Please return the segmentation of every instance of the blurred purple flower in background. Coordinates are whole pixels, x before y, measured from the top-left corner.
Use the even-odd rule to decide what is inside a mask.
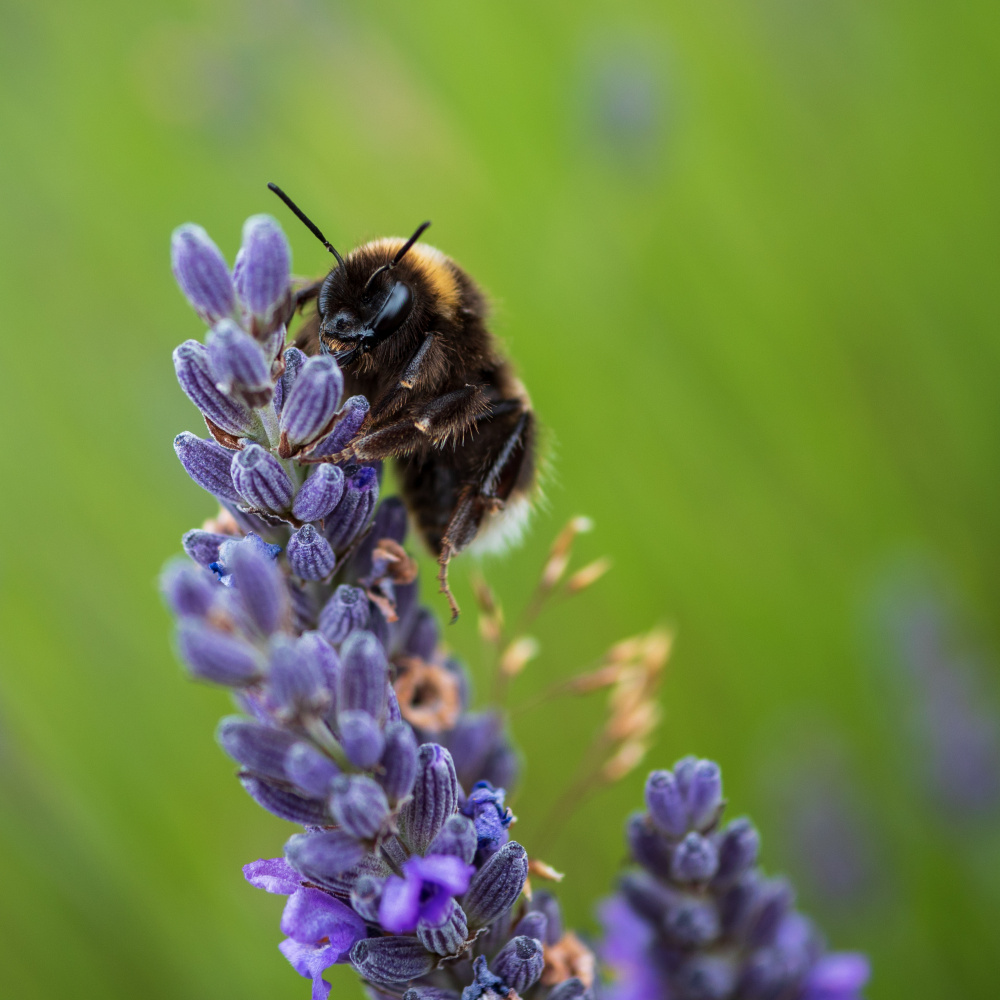
[[[878,640],[895,673],[919,767],[918,782],[946,821],[961,822],[996,818],[1000,812],[1000,706],[989,684],[989,674],[982,651],[956,609],[960,606],[935,574],[923,568],[902,573],[883,587],[876,602]]]

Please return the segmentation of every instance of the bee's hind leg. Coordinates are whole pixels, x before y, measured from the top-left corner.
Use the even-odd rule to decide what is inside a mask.
[[[440,592],[446,596],[452,614],[451,623],[455,623],[459,617],[460,609],[448,583],[448,565],[453,555],[460,551],[474,539],[483,515],[483,504],[475,486],[466,486],[461,491],[454,511],[449,521],[442,540],[438,559],[439,569],[438,578]]]

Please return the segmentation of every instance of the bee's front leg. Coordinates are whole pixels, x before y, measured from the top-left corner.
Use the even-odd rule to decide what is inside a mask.
[[[338,463],[354,461],[374,461],[433,448],[441,448],[452,441],[459,441],[466,432],[472,431],[478,418],[488,411],[490,403],[479,385],[468,385],[430,400],[401,419],[379,426],[376,420],[341,452],[326,460]]]

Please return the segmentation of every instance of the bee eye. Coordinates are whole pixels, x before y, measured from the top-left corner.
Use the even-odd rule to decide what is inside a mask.
[[[371,329],[376,338],[380,339],[388,336],[400,327],[407,319],[412,309],[413,299],[409,286],[402,282],[395,282],[371,324]]]

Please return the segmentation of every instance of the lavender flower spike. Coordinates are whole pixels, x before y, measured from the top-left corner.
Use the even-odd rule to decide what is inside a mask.
[[[303,446],[312,442],[328,427],[338,409],[343,387],[343,377],[338,366],[332,357],[318,356],[309,359],[301,368],[282,406],[280,425],[281,431],[281,451],[283,455],[291,455]]]
[[[720,770],[713,762],[686,757],[670,771],[652,772],[645,788],[648,812],[631,817],[628,826],[629,847],[641,868],[629,871],[621,878],[619,894],[604,904],[601,914],[606,930],[600,953],[617,977],[607,988],[606,1000],[651,1000],[658,997],[795,997],[799,1000],[857,1000],[869,974],[866,960],[854,954],[823,955],[822,941],[807,920],[794,911],[791,888],[782,880],[767,880],[754,866],[759,840],[747,820],[736,820],[719,832],[715,830],[722,807]],[[547,1000],[556,998],[559,986]]]
[[[202,227],[189,223],[175,229],[171,238],[171,258],[173,273],[189,303],[207,323],[214,323],[232,314],[235,304],[234,289],[225,260],[218,248]]]
[[[247,219],[243,228],[242,246],[237,255],[234,269],[233,280],[241,300],[251,313],[266,320],[270,319],[272,312],[288,297],[290,281],[291,253],[288,242],[278,222],[269,215],[256,215]]]

